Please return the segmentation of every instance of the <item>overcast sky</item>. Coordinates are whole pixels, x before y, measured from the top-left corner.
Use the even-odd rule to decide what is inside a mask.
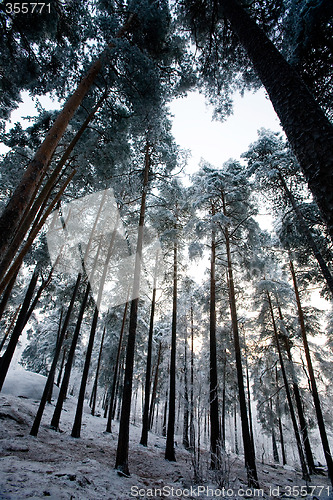
[[[189,159],[187,172],[191,173],[197,169],[199,161],[203,158],[214,166],[219,167],[230,158],[238,159],[241,154],[246,151],[249,145],[257,139],[257,130],[262,127],[277,131],[281,131],[279,120],[270,102],[266,96],[263,89],[254,94],[248,91],[243,98],[237,93],[234,102],[234,113],[224,122],[212,121],[213,108],[205,105],[205,97],[197,92],[190,93],[187,97],[175,100],[169,107],[174,117],[172,130],[176,141],[182,148],[191,150],[193,156]]]

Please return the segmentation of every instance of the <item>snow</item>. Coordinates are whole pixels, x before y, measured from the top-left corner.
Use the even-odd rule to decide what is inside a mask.
[[[221,497],[226,496],[228,488],[232,498],[243,498],[247,488],[243,457],[229,454],[224,459],[224,470],[214,474],[208,470],[209,456],[206,449],[201,451],[202,467],[199,471],[199,483],[194,482],[193,456],[180,445],[176,447],[177,463],[164,460],[165,438],[150,433],[148,448],[139,445],[141,427],[132,425],[130,431],[129,465],[131,474],[130,478],[120,477],[114,467],[117,442],[118,423],[113,422],[112,434],[105,433],[106,419],[91,415],[87,405],[84,412],[81,438],[75,439],[70,436],[76,405],[76,398],[68,397],[65,403],[60,423],[61,432],[53,431],[49,426],[54,408],[54,403],[46,406],[38,437],[31,437],[29,433],[39,402],[35,397],[41,386],[42,377],[20,369],[12,372],[6,383],[6,392],[0,393],[0,499],[15,500],[48,498],[56,500],[68,499],[89,500],[124,500],[136,498],[208,498],[217,493]],[[304,485],[300,472],[292,468],[268,463],[262,464],[258,462],[259,482],[263,492],[261,498],[285,498],[291,487]],[[325,486],[318,498],[322,500],[327,498],[328,478],[314,475],[311,486]],[[31,384],[31,392],[22,390]],[[181,443],[181,437],[177,436],[177,441]],[[11,390],[20,396],[10,394]],[[198,495],[198,486],[202,488]]]
[[[30,372],[17,365],[14,369],[10,368],[4,383],[2,391],[3,394],[10,394],[14,396],[39,400],[41,399],[46,381],[46,377],[42,375]],[[54,396],[58,396],[59,389],[54,385]]]

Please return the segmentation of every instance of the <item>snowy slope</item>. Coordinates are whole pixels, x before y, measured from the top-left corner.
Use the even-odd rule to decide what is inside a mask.
[[[203,452],[202,459],[203,467],[199,484],[195,484],[191,454],[178,445],[176,450],[177,462],[172,464],[164,460],[165,439],[150,433],[148,449],[139,445],[141,428],[131,425],[129,462],[131,474],[130,478],[119,477],[114,468],[117,439],[117,424],[113,423],[113,434],[105,433],[106,422],[104,418],[91,416],[88,407],[85,408],[81,438],[77,439],[71,438],[70,434],[74,416],[76,400],[70,397],[66,401],[60,425],[62,432],[56,432],[50,429],[49,425],[55,405],[47,405],[38,437],[34,438],[29,433],[38,405],[36,394],[33,390],[35,380],[35,391],[40,384],[40,376],[25,373],[21,376],[29,378],[32,399],[18,390],[24,398],[8,394],[0,393],[0,499],[38,499],[47,497],[57,500],[65,499],[94,500],[106,499],[123,500],[138,498],[210,498],[214,497],[237,498],[250,497],[279,498],[286,497],[288,493],[295,493],[288,498],[297,498],[297,486],[304,485],[299,472],[290,467],[285,468],[271,464],[258,464],[259,479],[262,493],[246,490],[246,476],[243,465],[243,457],[230,455],[225,462],[225,473],[214,475],[207,470],[208,456],[207,452]],[[313,477],[312,486],[318,487],[307,498],[316,498],[323,500],[327,497],[328,480],[324,476]],[[11,389],[17,394],[19,374],[15,373],[16,384],[7,383],[7,393]],[[198,495],[198,485],[205,489]],[[320,492],[319,485],[324,487]]]

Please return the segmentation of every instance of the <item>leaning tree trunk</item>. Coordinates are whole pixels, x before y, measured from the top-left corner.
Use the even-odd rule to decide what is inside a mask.
[[[211,464],[212,469],[219,469],[219,447],[220,435],[219,416],[218,393],[217,364],[216,330],[216,293],[215,270],[216,251],[215,230],[213,227],[211,238],[211,247],[210,290],[210,352],[210,390],[209,394],[210,408],[210,430]],[[212,218],[215,214],[215,209],[213,204],[212,207]]]
[[[102,61],[104,57],[107,59],[107,52],[116,45],[112,41],[97,61],[89,68],[88,72],[78,85],[76,90],[73,95],[69,98],[64,107],[53,124],[46,137],[32,160],[28,165],[19,184],[7,205],[0,219],[0,255],[3,257],[10,244],[13,239],[22,219],[23,214],[28,210],[32,203],[43,178],[46,173],[53,154],[67,128],[70,121],[86,95],[100,71],[102,67]],[[132,14],[125,25],[116,33],[116,38],[121,38],[127,33],[134,19]]]
[[[273,308],[270,296],[268,291],[266,291],[267,298],[272,322],[276,346],[278,353],[279,360],[284,384],[289,408],[291,418],[295,435],[301,466],[304,480],[310,481],[310,477],[307,468],[303,451],[301,439],[295,414],[288,381],[283,360],[278,333],[275,320]]]
[[[323,275],[332,294],[333,294],[333,277],[320,251],[315,242],[307,224],[304,219],[303,215],[299,207],[296,202],[294,197],[287,185],[280,171],[279,174],[279,178],[285,192],[293,208],[300,225],[302,232],[306,238],[309,245],[318,263]]]
[[[333,235],[333,127],[298,74],[284,58],[257,24],[235,0],[220,0],[220,5],[224,14],[248,55],[261,81],[264,85],[285,132],[304,173],[310,189],[313,194],[332,238]]]
[[[154,378],[152,393],[150,407],[149,412],[149,416],[148,425],[150,431],[152,429],[153,411],[155,406],[157,391],[157,386],[159,378],[159,371],[161,356],[162,348],[162,344],[160,341],[159,346],[157,360]],[[165,437],[167,433],[164,434],[164,438]],[[167,396],[166,394],[166,398],[167,400]]]
[[[174,446],[175,420],[175,410],[176,388],[176,345],[177,323],[177,296],[178,274],[178,245],[175,238],[173,252],[174,256],[173,265],[173,303],[172,316],[171,339],[170,373],[169,392],[169,407],[167,431],[165,455],[165,459],[171,461],[176,461]]]
[[[105,337],[106,327],[104,327],[101,340],[99,353],[96,370],[95,379],[93,387],[93,391],[92,404],[91,413],[94,417],[95,411],[97,395],[98,381],[100,368],[103,349],[104,339]]]
[[[109,406],[108,417],[107,423],[106,432],[111,433],[112,420],[114,413],[114,407],[116,391],[118,377],[120,356],[121,352],[123,336],[125,327],[126,318],[128,307],[128,299],[125,305],[123,316],[121,329],[118,344],[117,354],[114,369],[111,391]]]
[[[0,391],[1,391],[11,362],[17,345],[21,334],[27,322],[27,316],[29,308],[36,285],[38,278],[38,274],[36,270],[35,270],[32,277],[26,292],[24,300],[14,328],[7,346],[6,350],[1,359],[0,366]]]
[[[24,237],[32,224],[36,225],[40,221],[41,217],[54,188],[62,177],[66,169],[63,169],[73,150],[104,100],[106,96],[104,94],[93,109],[89,114],[68,147],[45,184],[32,206],[27,208],[23,214],[17,232],[6,253],[1,260],[1,264],[0,281],[9,267],[15,255],[24,239]],[[30,238],[30,245],[34,240]]]
[[[11,332],[13,327],[16,322],[21,306],[21,303],[16,309],[16,310],[12,315],[11,321],[10,322],[7,328],[2,340],[0,344],[0,354],[2,350],[10,333]]]
[[[56,349],[48,376],[45,385],[39,407],[32,426],[30,433],[33,436],[37,436],[47,400],[52,390],[56,368],[64,338],[65,338],[66,330],[67,327],[66,322],[66,317],[62,329],[61,326],[63,311],[61,311],[59,323],[59,328],[60,333],[57,340]]]
[[[328,440],[323,416],[316,382],[306,333],[303,310],[301,304],[297,281],[294,266],[291,258],[289,262],[293,282],[297,305],[300,326],[307,363],[315,409],[324,453],[328,469],[328,474],[333,486],[333,462]]]
[[[278,418],[278,422],[280,441],[282,457],[282,461],[283,465],[287,465],[287,461],[285,449],[283,431],[282,422],[280,412],[279,390],[278,376],[278,373],[277,366],[275,370],[275,375],[277,392],[276,405]]]
[[[143,241],[143,234],[146,204],[147,191],[149,182],[150,158],[150,147],[147,139],[145,153],[145,161],[143,187],[141,202],[138,233],[133,285],[133,298],[131,302],[129,331],[126,355],[126,362],[123,393],[122,405],[115,467],[121,475],[129,476],[128,459],[129,433],[131,403],[134,360],[136,335],[137,325],[140,284],[141,264]]]
[[[288,338],[286,334],[283,338],[284,338],[284,343],[292,374],[293,380],[293,388],[299,420],[301,431],[304,447],[306,458],[310,474],[315,472],[315,466],[311,447],[308,434],[308,428],[306,420],[304,413],[302,401],[300,392],[295,371],[292,357],[289,336]],[[278,303],[278,307],[279,317],[282,322],[283,321],[283,317],[280,305]]]
[[[141,435],[140,444],[147,447],[148,438],[149,422],[149,404],[150,396],[151,374],[152,348],[153,335],[154,323],[155,305],[156,299],[156,282],[157,278],[158,258],[158,251],[156,255],[155,266],[155,271],[153,287],[153,291],[151,309],[149,330],[148,337],[148,345],[146,367],[145,381],[144,396],[144,405],[142,425],[142,431]]]
[[[237,375],[239,400],[240,404],[243,443],[245,459],[245,465],[247,470],[248,484],[252,487],[258,488],[259,486],[256,467],[255,456],[253,445],[251,438],[246,405],[246,400],[243,375],[240,342],[238,326],[237,312],[234,285],[229,234],[228,228],[225,228],[225,240],[227,256],[228,270],[228,281],[229,299],[233,334]],[[224,215],[226,215],[225,204],[224,205]]]

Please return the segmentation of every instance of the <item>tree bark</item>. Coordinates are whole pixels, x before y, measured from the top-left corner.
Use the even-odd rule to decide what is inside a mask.
[[[6,350],[1,359],[0,366],[0,390],[1,392],[11,362],[20,336],[27,322],[27,316],[29,308],[31,302],[38,278],[38,274],[35,268],[35,270],[32,277],[26,292],[24,300],[14,328],[10,339],[7,346]]]
[[[281,173],[279,175],[280,181],[287,196],[293,208],[301,227],[301,230],[306,238],[309,245],[318,263],[323,275],[332,294],[333,294],[333,277],[322,255],[314,240],[312,235],[307,224],[304,219],[302,212],[297,204],[293,195],[289,189]]]
[[[21,221],[22,216],[29,206],[33,201],[33,197],[36,196],[36,189],[39,185],[45,174],[54,152],[67,128],[68,124],[85,97],[102,67],[102,58],[107,55],[108,50],[114,48],[114,43],[111,42],[101,56],[89,69],[85,76],[78,85],[74,93],[67,101],[63,109],[59,114],[40,147],[38,149],[34,157],[27,167],[19,184],[0,218],[0,255],[3,257],[17,230]],[[134,15],[130,15],[128,21],[118,32],[115,36],[119,38],[123,37],[128,31],[134,19]]]
[[[91,329],[89,339],[85,360],[81,381],[78,400],[76,410],[74,422],[72,429],[71,436],[75,438],[80,438],[82,420],[82,416],[85,394],[85,392],[88,376],[91,358],[96,330],[99,312],[97,304],[95,307]]]
[[[102,335],[99,353],[96,370],[96,372],[94,384],[92,403],[91,413],[94,417],[95,413],[96,401],[97,395],[98,381],[102,355],[104,339],[105,337],[106,327],[104,327]]]
[[[189,405],[188,382],[188,378],[187,355],[187,341],[186,328],[185,331],[184,354],[184,406],[183,429],[183,445],[185,449],[189,449]]]
[[[308,434],[308,428],[303,409],[303,405],[295,371],[291,351],[290,342],[288,337],[284,335],[284,341],[285,347],[291,370],[293,379],[293,388],[299,420],[306,458],[310,474],[315,473],[315,466],[311,447]],[[283,321],[283,317],[280,305],[278,304],[279,317],[281,321]]]
[[[236,365],[239,397],[241,418],[243,443],[244,448],[245,462],[247,473],[248,483],[250,487],[259,488],[254,451],[250,434],[246,403],[242,365],[240,342],[238,326],[237,312],[234,285],[229,234],[228,228],[225,228],[225,239],[228,267],[228,280],[229,300],[233,333]],[[223,198],[224,211],[224,215],[226,215],[225,203]]]
[[[290,391],[281,350],[280,345],[278,333],[275,320],[273,308],[270,296],[268,291],[266,291],[266,294],[269,306],[270,313],[272,321],[273,328],[276,346],[278,353],[281,369],[283,379],[287,398],[289,409],[294,431],[302,470],[303,478],[304,480],[309,481],[311,480],[307,468],[303,451],[301,439],[294,410]]]
[[[118,377],[119,368],[119,364],[123,337],[125,326],[126,318],[128,307],[128,299],[125,305],[121,329],[118,343],[118,347],[115,365],[114,367],[114,371],[110,397],[108,417],[106,432],[111,433],[112,420],[114,413],[114,406],[116,390]]]
[[[133,373],[136,333],[137,327],[138,308],[140,285],[141,263],[143,240],[143,235],[147,192],[149,179],[150,161],[150,147],[147,139],[146,145],[144,174],[138,233],[134,274],[133,293],[133,298],[131,302],[129,330],[126,357],[126,362],[123,393],[122,405],[115,467],[120,475],[129,476],[128,459],[129,432],[132,389]]]
[[[313,398],[317,419],[319,429],[324,453],[328,469],[328,474],[333,486],[333,462],[328,440],[323,416],[316,382],[306,333],[303,310],[302,308],[294,266],[292,261],[290,258],[289,264],[293,282],[298,311],[299,321],[302,337],[308,369],[310,379]]]
[[[176,345],[177,323],[177,298],[178,276],[178,246],[177,241],[175,238],[173,252],[174,257],[173,264],[173,302],[172,317],[171,340],[170,372],[169,395],[169,407],[168,420],[165,455],[165,459],[171,461],[176,461],[174,446],[175,420],[175,410],[176,388]]]
[[[150,406],[149,413],[149,422],[148,420],[149,430],[153,429],[152,428],[153,412],[156,400],[157,391],[157,387],[159,376],[159,370],[161,357],[162,347],[162,345],[160,341],[159,346],[157,360],[154,378],[152,393]],[[167,400],[167,396],[166,394],[166,398]],[[166,436],[166,432],[165,435],[163,436]]]
[[[54,356],[48,376],[46,381],[42,396],[39,407],[32,426],[30,433],[33,436],[37,436],[47,400],[52,390],[56,368],[60,353],[63,342],[66,332],[66,328],[63,327],[61,328],[62,317],[63,311],[61,311],[60,319],[59,324],[59,329],[60,333],[57,341],[56,348]]]
[[[213,227],[211,237],[211,245],[210,290],[210,362],[210,391],[209,395],[210,407],[210,433],[211,469],[219,469],[220,462],[219,457],[219,445],[220,437],[219,416],[218,393],[217,365],[216,340],[216,296],[215,267],[216,253],[215,230]],[[211,212],[211,216],[215,216],[215,208],[212,203]]]
[[[140,444],[147,447],[148,438],[149,422],[149,405],[150,397],[151,375],[152,348],[153,335],[154,323],[155,305],[156,297],[156,286],[158,259],[158,252],[157,252],[155,264],[155,273],[153,287],[152,303],[151,308],[150,321],[148,337],[148,345],[146,367],[145,381],[144,398],[144,405],[142,425],[142,431],[141,435]]]
[[[274,45],[256,23],[236,0],[220,0],[220,5],[235,34],[246,51],[256,71],[268,94],[285,132],[303,171],[311,191],[317,203],[332,238],[333,236],[333,127],[297,73],[278,51]]]

